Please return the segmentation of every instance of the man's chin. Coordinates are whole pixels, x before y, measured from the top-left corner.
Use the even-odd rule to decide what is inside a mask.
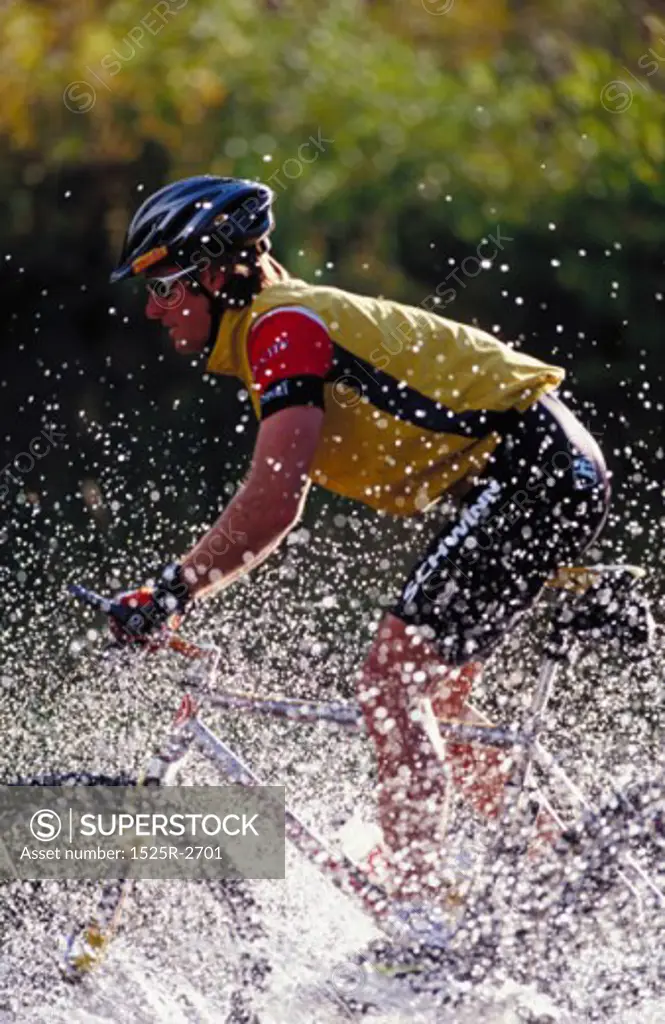
[[[207,339],[199,339],[197,340],[180,338],[170,332],[174,348],[176,352],[182,355],[194,355],[199,353],[204,349]]]

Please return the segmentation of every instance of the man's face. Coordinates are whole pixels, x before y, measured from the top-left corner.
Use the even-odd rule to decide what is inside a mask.
[[[194,277],[184,276],[169,283],[158,283],[157,277],[153,277],[148,285],[148,297],[145,312],[148,319],[158,320],[168,331],[176,351],[184,355],[196,354],[202,351],[209,337],[212,318],[209,299],[200,291],[191,287]],[[200,274],[200,280],[208,290],[214,293],[222,287],[223,273],[218,270],[206,270]],[[171,274],[176,274],[181,268],[173,266],[160,267],[159,280],[167,279]]]

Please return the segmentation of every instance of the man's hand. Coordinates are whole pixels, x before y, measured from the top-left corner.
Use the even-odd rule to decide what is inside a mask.
[[[181,578],[179,563],[173,563],[165,568],[155,588],[143,587],[117,595],[114,604],[114,611],[109,616],[109,627],[116,641],[122,645],[132,643],[147,644],[152,650],[161,645],[167,632],[178,627],[186,610],[190,600],[187,586]]]

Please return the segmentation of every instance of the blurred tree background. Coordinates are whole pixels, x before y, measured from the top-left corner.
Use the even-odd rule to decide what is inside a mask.
[[[292,271],[308,279],[419,304],[490,235],[503,239],[498,257],[465,282],[444,315],[478,325],[566,367],[576,406],[602,442],[616,477],[618,498],[610,539],[620,554],[658,564],[662,555],[663,317],[665,5],[661,0],[202,0],[159,0],[150,7],[125,0],[16,0],[2,5],[0,138],[4,251],[0,284],[5,357],[1,383],[3,464],[10,465],[46,423],[57,423],[67,440],[16,477],[2,503],[5,572],[12,580],[30,551],[41,550],[39,569],[54,579],[62,570],[52,537],[59,529],[79,542],[78,559],[120,569],[129,544],[135,552],[137,575],[193,537],[237,480],[251,448],[253,426],[232,382],[201,380],[200,367],[185,365],[142,315],[139,286],[110,289],[107,278],[130,214],[148,193],[173,178],[204,172],[261,178],[277,192],[275,253]],[[182,468],[196,471],[196,488]]]

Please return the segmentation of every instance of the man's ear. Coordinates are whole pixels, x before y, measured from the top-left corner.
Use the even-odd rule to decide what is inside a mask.
[[[221,293],[226,277],[225,271],[221,267],[210,266],[202,276],[203,283],[213,294],[217,294]]]

